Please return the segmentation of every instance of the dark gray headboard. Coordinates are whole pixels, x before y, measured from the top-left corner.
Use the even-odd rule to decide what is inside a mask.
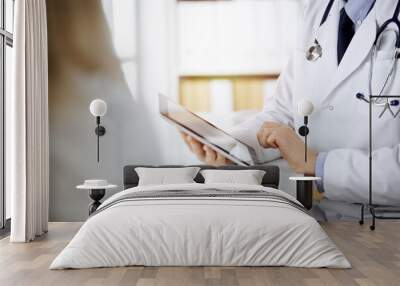
[[[210,169],[233,170],[262,170],[267,171],[262,181],[262,185],[267,187],[278,188],[279,184],[279,168],[276,166],[253,166],[249,167],[235,166],[229,166],[217,167],[202,165],[194,165],[203,169]],[[124,185],[124,189],[135,187],[138,185],[139,178],[136,172],[135,173],[135,168],[140,167],[165,168],[177,168],[185,166],[173,165],[156,166],[144,165],[129,165],[124,167],[123,181]],[[204,179],[200,173],[196,176],[195,181],[198,183],[203,183]]]

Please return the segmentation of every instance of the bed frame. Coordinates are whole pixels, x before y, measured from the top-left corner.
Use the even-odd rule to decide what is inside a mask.
[[[230,166],[216,167],[204,165],[193,165],[200,168],[203,170],[206,169],[235,170],[260,170],[267,171],[263,178],[262,183],[263,186],[278,189],[280,177],[279,170],[278,166],[253,166],[249,167],[235,166]],[[135,187],[138,185],[139,179],[138,175],[135,170],[135,168],[140,167],[163,168],[174,168],[185,167],[181,165],[166,165],[162,166],[142,165],[128,165],[124,167],[123,175],[123,179],[124,189]],[[200,173],[193,179],[198,183],[204,183],[204,179]]]

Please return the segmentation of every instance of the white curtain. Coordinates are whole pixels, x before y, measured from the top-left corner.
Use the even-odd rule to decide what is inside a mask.
[[[11,214],[11,233],[10,242],[26,242],[30,241],[46,232],[48,227],[49,159],[48,144],[48,80],[47,35],[46,9],[45,0],[17,0],[15,3],[13,91],[6,99],[8,107],[6,111],[6,175],[7,187],[11,188],[12,209]]]

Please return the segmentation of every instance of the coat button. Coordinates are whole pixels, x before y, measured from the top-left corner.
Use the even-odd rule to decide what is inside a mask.
[[[333,111],[334,110],[334,106],[331,105],[328,107],[329,111]]]

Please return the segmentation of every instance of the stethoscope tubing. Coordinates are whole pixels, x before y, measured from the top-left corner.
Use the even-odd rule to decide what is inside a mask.
[[[389,25],[394,24],[396,27],[395,35],[396,39],[391,67],[380,90],[376,95],[381,96],[385,90],[388,84],[390,79],[393,75],[397,61],[400,55],[400,23],[399,19],[400,9],[400,0],[398,2],[393,16],[382,24],[378,29],[372,52],[369,76],[369,91],[372,96],[373,93],[372,88],[373,72],[377,55],[377,47],[383,34],[388,31],[387,29]],[[400,116],[400,108],[395,114],[392,109],[392,106],[399,106],[399,99],[390,101],[387,97],[384,103],[379,100],[381,99],[368,99],[361,93],[357,93],[356,98],[365,102],[368,103],[372,100],[374,105],[385,107],[379,116],[380,119],[385,113],[388,110],[394,118]],[[323,50],[316,37],[313,44],[306,52],[306,59],[311,62],[315,62],[321,58],[323,54]],[[335,0],[330,0],[324,13],[319,28],[326,22]]]

